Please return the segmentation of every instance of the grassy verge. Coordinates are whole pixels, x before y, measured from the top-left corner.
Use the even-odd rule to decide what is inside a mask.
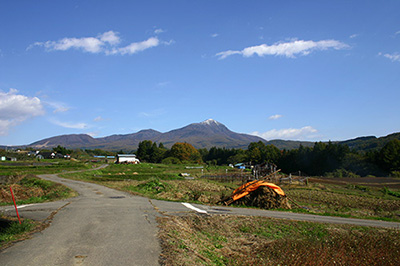
[[[23,220],[21,224],[19,224],[18,220],[12,219],[7,219],[4,217],[0,217],[0,249],[6,246],[11,242],[19,240],[26,238],[29,233],[39,226],[39,222],[36,222],[28,220]]]
[[[91,169],[93,164],[92,163],[73,161],[60,159],[60,160],[53,159],[55,160],[41,160],[40,162],[36,161],[24,161],[16,162],[0,163],[0,177],[6,177],[11,181],[19,176],[29,174],[33,175],[40,174],[51,174],[66,171],[82,170]]]
[[[363,218],[378,219],[392,221],[400,221],[400,200],[392,190],[390,195],[387,190],[377,187],[353,185],[312,184],[306,186],[292,186],[290,185],[282,186],[289,197],[294,200],[300,205],[305,207],[309,212],[317,214],[359,218]]]
[[[397,265],[400,258],[400,233],[395,230],[304,222],[299,222],[259,217],[225,216],[198,216],[194,215],[183,217],[167,217],[159,218],[160,230],[163,252],[161,261],[163,265]]]
[[[63,185],[49,181],[40,179],[31,175],[23,176],[16,184],[0,185],[0,206],[5,205],[12,205],[13,203],[11,194],[9,188],[12,187],[15,198],[18,205],[22,204],[39,203],[43,202],[50,201],[58,200],[71,197],[77,195],[74,191],[67,187]]]

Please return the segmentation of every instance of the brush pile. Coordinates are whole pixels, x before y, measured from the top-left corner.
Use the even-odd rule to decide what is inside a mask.
[[[260,186],[259,188],[245,196],[235,201],[234,204],[239,205],[258,207],[264,209],[275,209],[280,208],[287,209],[291,209],[291,206],[288,200],[287,196],[283,196],[279,194],[273,189],[269,187],[265,186]]]

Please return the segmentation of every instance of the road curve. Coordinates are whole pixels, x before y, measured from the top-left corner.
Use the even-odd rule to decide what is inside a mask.
[[[66,185],[78,192],[79,196],[68,200],[23,206],[20,210],[20,214],[24,217],[39,220],[45,220],[53,211],[57,210],[50,227],[28,240],[17,243],[13,246],[0,252],[0,265],[7,265],[159,265],[159,257],[161,250],[157,235],[158,231],[155,217],[162,215],[186,215],[192,213],[199,213],[212,216],[216,214],[233,215],[260,216],[291,220],[379,227],[400,229],[400,223],[372,220],[322,216],[287,212],[217,206],[208,206],[197,204],[186,204],[156,200],[151,200],[108,188],[100,185],[67,179],[60,178],[54,175],[42,175],[38,177]],[[11,214],[14,206],[0,207],[0,211]]]
[[[147,198],[132,196],[126,193],[111,189],[100,185],[60,178],[55,175],[40,175],[39,177],[63,184],[77,191],[79,196],[60,203],[62,205],[53,219],[50,227],[43,231],[34,235],[31,239],[17,243],[11,247],[4,250],[0,253],[0,265],[6,265],[145,265],[159,265],[159,257],[161,250],[157,236],[158,230],[155,219],[158,213]],[[26,210],[26,216],[30,214]]]

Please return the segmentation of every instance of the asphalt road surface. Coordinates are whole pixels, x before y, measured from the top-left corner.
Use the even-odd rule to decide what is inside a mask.
[[[22,217],[44,221],[50,216],[52,217],[51,226],[27,240],[18,243],[0,252],[0,265],[159,265],[158,261],[161,250],[157,235],[158,230],[155,218],[162,215],[185,215],[191,213],[198,213],[202,215],[224,214],[261,216],[286,219],[317,222],[359,225],[400,229],[400,223],[372,220],[354,219],[303,214],[286,212],[213,206],[151,200],[108,188],[100,185],[60,178],[55,175],[40,175],[40,177],[67,185],[78,192],[80,196],[66,200],[48,203],[19,206],[19,212]],[[13,206],[0,207],[0,211],[11,216],[15,211]]]
[[[56,175],[41,175],[40,177],[58,182],[67,185],[78,192],[79,196],[68,200],[53,203],[29,205],[20,209],[20,216],[42,220],[47,219],[46,215],[56,211],[50,226],[42,232],[36,234],[30,239],[17,243],[11,247],[4,250],[0,253],[0,265],[132,265],[159,265],[158,261],[161,250],[157,236],[158,230],[155,218],[159,214],[147,198],[131,196],[125,193],[94,184],[58,178]],[[11,212],[9,207],[2,211]]]

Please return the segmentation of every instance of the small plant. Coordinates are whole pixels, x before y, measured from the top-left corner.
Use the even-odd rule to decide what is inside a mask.
[[[145,183],[143,183],[137,186],[138,189],[142,191],[155,193],[159,193],[165,190],[165,185],[158,180],[159,179],[153,179],[155,180],[151,180]]]
[[[385,186],[382,190],[382,191],[385,195],[389,195],[400,198],[400,192],[396,192],[391,190],[386,187]]]
[[[391,177],[400,177],[400,171],[392,171],[390,174]]]
[[[11,241],[16,239],[18,235],[30,231],[34,226],[34,224],[27,220],[24,220],[20,225],[19,222],[15,221],[9,223],[9,225],[2,229],[0,227],[0,244],[4,244],[2,243],[5,242]]]

